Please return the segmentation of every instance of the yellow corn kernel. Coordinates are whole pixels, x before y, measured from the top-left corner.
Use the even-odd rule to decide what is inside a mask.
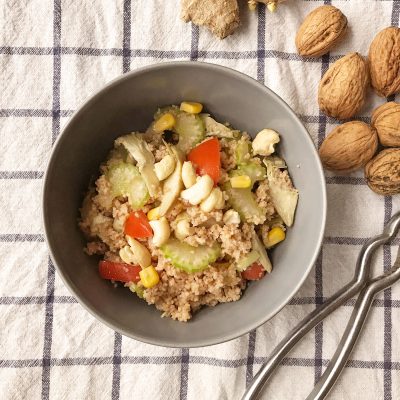
[[[160,219],[160,207],[156,207],[148,211],[147,216],[148,220],[151,221],[157,220]]]
[[[266,248],[270,248],[282,241],[285,240],[285,231],[280,227],[273,227],[267,234],[267,238],[266,242],[267,244]]]
[[[180,106],[180,110],[189,113],[193,114],[197,114],[201,112],[203,108],[203,106],[201,103],[193,102],[182,102]]]
[[[277,2],[275,1],[270,1],[272,2],[267,3],[267,7],[270,12],[273,13],[276,11],[277,6]]]
[[[140,278],[141,282],[145,288],[150,288],[158,284],[159,282],[159,277],[158,273],[152,265],[141,270],[139,273]]]
[[[153,127],[154,131],[158,132],[162,132],[166,130],[171,130],[174,126],[176,121],[174,115],[170,113],[165,113],[167,114],[164,114],[158,119],[154,122]]]
[[[249,188],[251,185],[251,180],[249,176],[245,175],[240,175],[242,176],[235,176],[230,178],[230,181],[232,188]]]

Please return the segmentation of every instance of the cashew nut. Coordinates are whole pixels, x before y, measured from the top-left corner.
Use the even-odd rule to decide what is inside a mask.
[[[175,168],[175,160],[173,156],[171,155],[166,155],[166,156],[162,158],[159,162],[155,163],[154,166],[155,173],[160,181],[164,180],[169,176],[171,175]]]
[[[239,224],[240,222],[240,217],[237,211],[233,210],[234,209],[230,209],[226,211],[223,217],[223,222],[226,224]]]
[[[213,179],[207,175],[202,175],[194,185],[187,189],[181,192],[181,197],[188,202],[193,205],[197,205],[201,203],[205,199],[206,199],[213,189],[214,183]]]
[[[195,184],[196,182],[196,178],[197,178],[195,170],[192,163],[190,161],[186,161],[183,163],[182,170],[182,178],[185,188],[189,188]]]
[[[188,219],[182,219],[176,223],[176,226],[174,231],[177,239],[182,240],[189,236],[193,234],[193,227],[190,226],[190,223]]]
[[[263,129],[257,134],[252,143],[253,152],[260,155],[267,156],[271,155],[275,151],[274,146],[275,144],[279,143],[280,139],[279,134],[275,131],[271,129]]]
[[[126,246],[122,248],[121,248],[119,252],[119,255],[122,260],[126,263],[131,264],[135,264],[135,257],[130,247],[131,246]]]
[[[159,247],[167,241],[170,235],[170,227],[168,221],[165,217],[163,217],[158,220],[149,221],[149,223],[153,230],[154,235],[152,239],[153,244],[158,247]]]
[[[132,258],[132,264],[138,264],[143,268],[145,268],[151,265],[151,255],[149,251],[145,246],[135,239],[129,236],[126,236],[126,238],[130,247],[131,254]]]
[[[202,211],[206,212],[210,212],[215,209],[220,209],[224,207],[225,202],[223,194],[220,188],[219,189],[218,187],[213,189],[207,198],[201,202],[200,207]]]

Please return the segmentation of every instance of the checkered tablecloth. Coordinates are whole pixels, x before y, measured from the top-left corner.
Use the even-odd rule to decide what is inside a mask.
[[[399,26],[400,1],[333,1],[349,18],[350,30],[345,41],[322,59],[305,60],[296,54],[294,36],[299,23],[310,10],[324,2],[288,0],[275,15],[268,14],[262,5],[255,14],[242,9],[242,25],[235,35],[220,41],[203,29],[178,21],[179,0],[0,0],[0,399],[239,399],[244,389],[274,347],[295,324],[351,278],[357,255],[366,238],[379,232],[392,213],[400,209],[400,197],[379,197],[367,188],[360,172],[344,178],[327,173],[328,199],[328,220],[323,247],[315,266],[302,288],[282,311],[262,327],[236,340],[212,347],[193,349],[168,349],[144,344],[124,337],[99,323],[78,304],[61,282],[49,257],[41,225],[41,193],[42,179],[52,144],[75,109],[96,90],[118,75],[141,66],[173,60],[205,61],[230,67],[258,79],[282,96],[299,115],[318,146],[326,135],[338,122],[319,113],[315,94],[319,79],[331,62],[350,51],[366,54],[371,40],[377,31],[389,25]],[[399,284],[381,294],[375,301],[361,339],[330,399],[394,400],[400,398],[400,288]],[[305,398],[323,371],[335,349],[354,304],[353,299],[310,333],[282,364],[264,395],[265,399],[292,400]],[[390,267],[399,244],[400,239],[378,251],[375,261],[377,272]],[[368,122],[372,108],[384,101],[372,93],[360,117]]]

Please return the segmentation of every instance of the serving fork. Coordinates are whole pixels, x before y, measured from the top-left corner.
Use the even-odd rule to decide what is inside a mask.
[[[389,220],[381,234],[371,238],[364,244],[359,254],[356,264],[355,273],[353,279],[300,322],[278,345],[271,354],[266,362],[255,376],[243,395],[242,400],[257,400],[263,388],[275,369],[291,349],[314,327],[349,299],[359,293],[355,306],[337,349],[324,373],[306,400],[321,400],[325,398],[335,383],[344,368],[349,357],[360,334],[372,303],[378,293],[394,284],[400,277],[400,248],[393,266],[383,274],[375,278],[371,277],[371,257],[378,247],[392,240],[400,229],[400,210]]]

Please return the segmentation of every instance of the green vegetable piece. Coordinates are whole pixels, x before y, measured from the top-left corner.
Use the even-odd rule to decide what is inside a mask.
[[[242,139],[237,142],[235,152],[235,156],[237,165],[248,163],[250,158],[250,144],[248,140]]]
[[[172,114],[176,117],[179,113],[182,113],[182,111],[180,111],[179,107],[175,105],[171,105],[173,106],[169,106],[163,107],[158,109],[154,115],[154,120],[158,120],[161,116],[167,113],[171,113]]]
[[[144,288],[141,286],[140,286],[133,282],[131,282],[127,285],[131,291],[136,294],[139,298],[143,299],[144,297]]]
[[[286,163],[283,159],[278,156],[274,155],[270,155],[272,156],[265,157],[264,162],[265,165],[268,165],[268,163],[271,163],[280,169],[286,169],[287,167]]]
[[[151,197],[157,197],[161,189],[160,182],[155,173],[154,168],[154,164],[155,160],[153,155],[147,147],[146,143],[137,133],[132,133],[118,138],[115,142],[116,145],[123,145],[137,162],[137,166],[143,179],[145,182]]]
[[[231,188],[229,184],[225,190],[229,198],[228,202],[239,214],[242,220],[247,222],[256,224],[260,224],[264,222],[266,218],[265,213],[262,208],[258,206],[253,193],[252,193],[250,188],[245,189],[235,188]]]
[[[267,168],[267,177],[272,201],[277,212],[280,216],[285,224],[289,227],[293,224],[294,216],[297,205],[299,193],[296,189],[294,189],[289,177],[285,171],[281,171],[277,166],[272,163],[267,161],[264,158],[264,162]]]
[[[200,142],[205,138],[205,130],[203,122],[198,115],[190,114],[185,112],[181,112],[176,115],[176,121],[175,125],[174,130],[179,136],[178,149],[185,153],[185,154],[192,148]]]
[[[257,250],[253,250],[245,256],[236,263],[236,269],[239,271],[243,271],[252,264],[258,260],[259,260],[260,256],[260,255]]]
[[[204,124],[207,136],[215,136],[221,138],[226,138],[233,139],[239,136],[239,131],[231,129],[225,125],[218,122],[209,116],[209,114],[204,113],[199,115],[202,120]]]
[[[120,162],[111,165],[106,173],[106,177],[110,183],[111,187],[111,194],[114,198],[120,196],[127,196],[129,203],[134,210],[141,209],[150,197],[145,183],[137,167],[131,164]]]
[[[173,266],[183,270],[188,273],[193,273],[201,271],[209,267],[209,265],[217,260],[221,252],[220,246],[216,243],[212,246],[203,246],[193,247],[186,243],[174,238],[171,238],[160,248],[165,258],[169,259]]]
[[[261,165],[254,162],[249,162],[251,163],[239,165],[237,169],[235,170],[230,171],[229,175],[232,176],[239,176],[246,175],[250,177],[251,181],[251,187],[254,187],[253,186],[256,181],[260,181],[266,178],[266,169],[262,166]]]
[[[269,258],[266,250],[265,247],[262,242],[259,238],[257,234],[254,233],[252,242],[253,248],[253,250],[256,250],[259,254],[259,261],[260,263],[267,272],[270,273],[272,272],[272,264]]]

